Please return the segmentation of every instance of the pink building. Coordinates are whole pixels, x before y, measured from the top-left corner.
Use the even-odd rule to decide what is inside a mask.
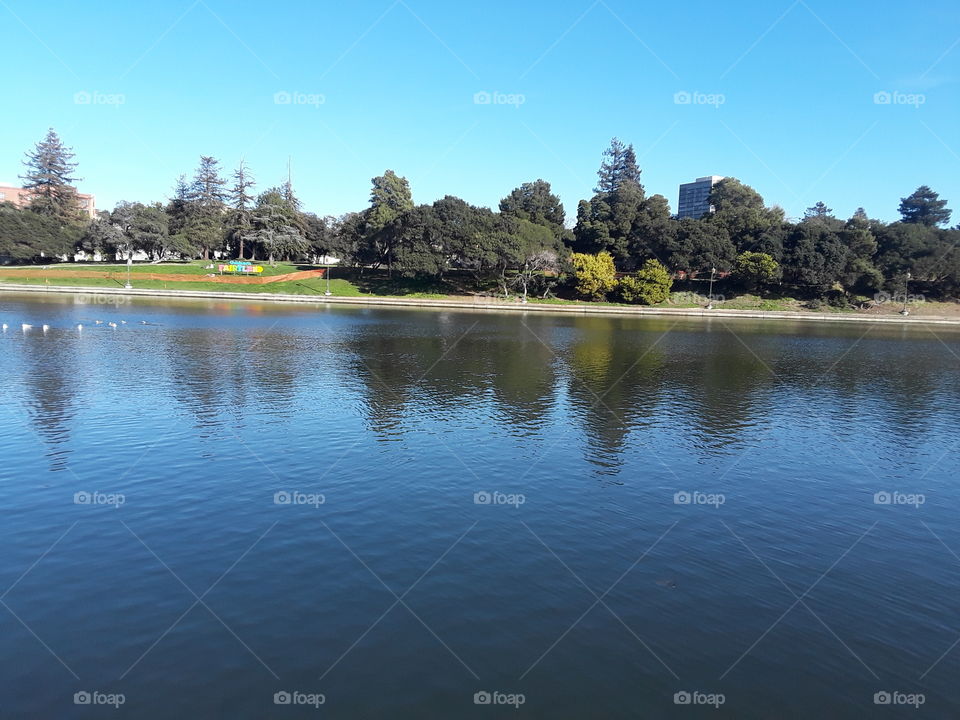
[[[0,203],[5,202],[10,202],[19,207],[24,207],[29,204],[29,196],[27,191],[20,187],[0,183]],[[77,193],[78,202],[85,215],[92,219],[96,218],[95,196],[90,194]]]

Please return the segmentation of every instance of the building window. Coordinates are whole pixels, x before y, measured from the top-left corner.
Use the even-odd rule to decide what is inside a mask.
[[[6,200],[6,196],[4,192],[0,192],[0,202],[4,202]]]

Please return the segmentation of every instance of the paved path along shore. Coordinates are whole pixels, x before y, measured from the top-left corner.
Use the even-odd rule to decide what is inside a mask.
[[[359,305],[389,307],[412,307],[446,309],[573,314],[637,316],[677,316],[682,317],[780,319],[828,322],[848,322],[898,324],[924,324],[960,326],[960,319],[936,316],[867,315],[852,313],[828,313],[690,308],[662,308],[581,304],[545,304],[501,301],[479,296],[471,299],[425,299],[394,297],[341,297],[335,296],[187,290],[132,289],[68,286],[47,286],[0,283],[0,292],[19,293],[109,295],[136,297],[160,297],[186,299],[215,299],[250,302],[276,302],[312,305]]]

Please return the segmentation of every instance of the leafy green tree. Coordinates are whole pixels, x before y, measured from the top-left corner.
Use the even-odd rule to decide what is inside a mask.
[[[648,259],[634,275],[621,278],[618,284],[618,293],[624,301],[633,303],[637,302],[648,305],[657,304],[669,299],[673,281],[669,272],[663,264],[654,259]]]
[[[82,232],[82,226],[77,223],[64,223],[58,218],[15,207],[11,202],[0,203],[0,258],[22,262],[29,262],[43,258],[47,260],[67,255],[73,250]]]
[[[111,221],[111,212],[103,210],[97,213],[97,217],[87,224],[79,238],[75,249],[81,251],[90,258],[99,257],[105,258],[116,255],[118,249],[124,242],[124,237],[120,228]]]
[[[410,210],[414,207],[409,183],[405,177],[398,176],[393,170],[386,170],[384,175],[373,178],[367,221],[372,231],[376,232],[403,212]]]
[[[846,265],[839,280],[846,291],[852,290],[863,293],[875,292],[883,286],[883,275],[875,263],[878,244],[871,227],[871,223],[861,207],[844,225],[839,234],[841,241],[848,250]]]
[[[571,260],[574,270],[576,292],[583,297],[593,299],[602,299],[617,286],[616,273],[613,257],[607,252],[601,252],[596,254],[572,253]]]
[[[33,151],[27,153],[25,162],[26,172],[21,176],[31,211],[66,222],[77,222],[82,216],[74,184],[80,179],[73,175],[78,163],[72,162],[74,155],[70,148],[65,147],[56,132],[51,128],[44,139],[37,143]]]
[[[749,251],[745,251],[737,256],[735,275],[747,287],[751,290],[778,281],[781,275],[780,265],[769,254]]]
[[[648,259],[663,260],[666,252],[677,229],[677,223],[671,219],[669,203],[664,196],[656,194],[644,200],[635,217],[629,235],[629,247],[630,261],[624,264],[625,267],[636,267]]]
[[[940,199],[938,193],[934,192],[929,186],[923,185],[906,198],[902,198],[899,209],[903,222],[920,224],[932,227],[948,223],[953,212],[946,207],[947,201]]]
[[[733,268],[736,257],[736,251],[727,234],[725,229],[701,220],[685,218],[673,223],[673,232],[665,236],[666,242],[659,251],[669,267],[694,273],[708,271],[712,268],[722,271],[728,271]]]
[[[147,253],[153,260],[162,261],[173,249],[169,234],[169,219],[162,205],[158,203],[148,206],[137,203],[134,214],[131,238],[134,248]]]
[[[787,281],[814,294],[823,294],[841,281],[850,257],[850,252],[837,232],[824,223],[801,223],[793,227],[788,237],[783,265]]]
[[[784,222],[784,214],[781,208],[767,208],[761,195],[751,187],[745,185],[735,178],[725,178],[716,184],[711,190],[709,202],[715,209],[714,213],[706,216],[704,220],[708,225],[724,230],[738,253],[747,250],[757,250],[769,253],[777,259],[780,230]]]
[[[373,178],[370,200],[370,207],[364,212],[364,261],[376,265],[387,264],[388,274],[392,274],[395,251],[401,239],[397,226],[389,227],[402,213],[412,210],[414,206],[409,184],[405,177],[398,176],[391,170],[387,170],[384,175]]]
[[[562,237],[564,229],[565,215],[564,209],[559,197],[552,193],[551,184],[541,179],[532,182],[524,183],[499,202],[499,209],[502,214],[529,221],[550,228],[558,238]]]

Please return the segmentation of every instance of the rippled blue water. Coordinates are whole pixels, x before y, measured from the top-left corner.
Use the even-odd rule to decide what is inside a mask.
[[[148,301],[118,306],[79,303],[76,298],[0,296],[0,370],[2,374],[0,524],[0,716],[180,718],[686,717],[699,709],[675,704],[676,692],[722,693],[724,703],[699,712],[729,718],[955,717],[959,714],[960,532],[957,521],[960,334],[949,329],[766,321],[642,319]],[[876,706],[875,692],[923,693],[922,710]],[[75,692],[123,693],[121,709],[73,704]],[[275,704],[275,692],[322,693],[322,708]],[[474,694],[523,694],[523,706],[476,705]]]

